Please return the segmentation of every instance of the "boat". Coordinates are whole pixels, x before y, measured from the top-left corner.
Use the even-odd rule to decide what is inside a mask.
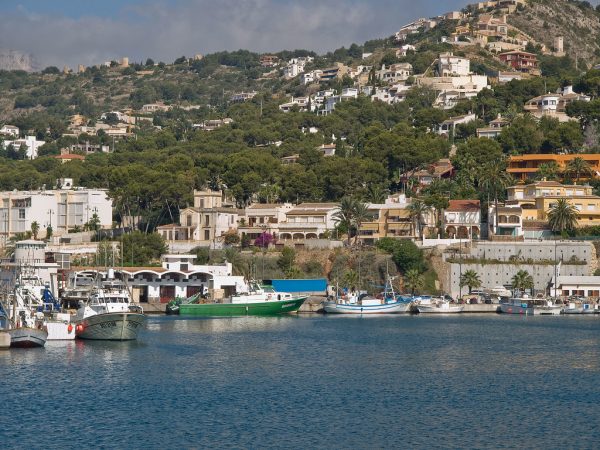
[[[569,301],[561,310],[562,314],[583,314],[584,310],[584,308],[582,304],[577,302]]]
[[[179,314],[180,304],[195,304],[199,303],[202,299],[203,293],[199,292],[186,298],[177,297],[167,303],[165,310],[166,314],[169,315]]]
[[[96,283],[95,279],[89,275],[72,273],[69,277],[65,287],[61,291],[59,296],[62,308],[76,310],[79,306],[81,302],[85,302],[89,297],[92,290]]]
[[[251,281],[248,285],[248,292],[234,295],[221,300],[209,300],[200,298],[196,303],[181,303],[179,306],[179,315],[207,316],[242,316],[253,315],[266,316],[283,314],[295,312],[300,308],[307,298],[307,296],[295,296],[289,293],[277,292],[270,288],[259,286],[257,282]]]
[[[333,301],[327,301],[323,304],[325,313],[340,314],[392,314],[409,312],[412,301],[412,297],[404,297],[400,295],[396,295],[393,288],[393,277],[388,276],[384,290],[382,294],[376,298],[366,296],[362,297],[355,293],[354,291],[338,297]]]
[[[71,315],[63,311],[59,302],[53,295],[48,286],[38,277],[34,275],[27,275],[21,274],[14,290],[15,301],[18,309],[31,311],[35,320],[35,327],[39,329],[39,324],[46,329],[48,333],[47,340],[70,340],[75,339],[75,328],[71,321]]]
[[[417,311],[422,314],[427,313],[439,313],[443,314],[460,313],[464,310],[464,305],[459,305],[451,304],[448,300],[444,299],[437,299],[429,303],[417,305]]]
[[[562,309],[562,314],[595,314],[600,312],[596,303],[583,300],[569,300]]]
[[[115,340],[119,341],[136,339],[140,330],[144,328],[146,322],[146,318],[141,307],[132,304],[131,297],[127,288],[122,282],[110,280],[93,289],[88,300],[82,303],[78,309],[75,318],[75,333],[78,338],[94,340]]]
[[[508,314],[533,315],[560,315],[563,308],[563,304],[554,303],[552,300],[543,298],[539,299],[532,299],[528,297],[524,297],[520,298],[512,298],[507,301],[500,303],[500,312]]]
[[[34,311],[29,307],[24,306],[16,297],[14,293],[10,293],[7,298],[8,307],[11,312],[4,331],[10,336],[10,348],[25,348],[44,347],[48,337],[48,333],[46,327],[35,316]]]

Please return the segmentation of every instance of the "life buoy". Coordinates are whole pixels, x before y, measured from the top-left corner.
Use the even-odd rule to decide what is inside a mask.
[[[72,324],[69,324],[67,328],[69,334],[73,331],[73,327]]]

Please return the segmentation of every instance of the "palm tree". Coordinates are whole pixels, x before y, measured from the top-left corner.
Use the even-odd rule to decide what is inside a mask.
[[[540,165],[536,174],[538,179],[543,180],[548,180],[555,181],[559,179],[560,168],[558,164],[554,161],[549,161],[551,162],[544,163]]]
[[[333,220],[335,221],[338,226],[341,226],[347,229],[347,242],[349,246],[351,242],[351,228],[354,220],[355,202],[351,197],[343,197],[340,202],[336,211],[333,216]]]
[[[469,269],[462,274],[460,278],[460,287],[468,286],[469,290],[469,294],[471,294],[472,288],[481,286],[481,280],[478,274],[473,270]]]
[[[430,208],[423,200],[419,199],[413,199],[407,208],[409,212],[409,217],[412,219],[416,226],[417,237],[420,239],[422,236],[422,227],[424,214],[428,212]]]
[[[353,216],[353,224],[356,229],[355,244],[358,242],[359,232],[361,224],[367,220],[371,219],[372,215],[368,209],[368,205],[362,202],[356,201],[354,207]]]
[[[525,270],[520,270],[512,277],[512,284],[514,289],[523,290],[528,289],[532,289],[534,286],[534,281],[532,276]]]
[[[382,186],[378,184],[370,184],[366,193],[365,200],[371,203],[379,204],[384,203],[386,196],[388,192],[387,189],[382,188]]]
[[[37,240],[37,237],[40,229],[39,224],[37,221],[33,221],[31,224],[31,231],[34,240]]]
[[[404,278],[405,278],[404,283],[405,287],[411,291],[411,295],[414,295],[415,291],[421,290],[424,285],[424,278],[422,274],[416,269],[412,269],[407,271]]]
[[[560,198],[553,204],[552,204],[548,213],[548,219],[550,227],[554,233],[573,230],[577,225],[579,213],[575,206],[569,203],[566,198]]]
[[[353,270],[350,270],[344,274],[344,276],[343,281],[347,288],[352,291],[356,291],[359,286],[358,287],[359,281],[359,276],[357,272]]]
[[[497,161],[492,161],[483,167],[479,179],[479,186],[490,195],[494,200],[496,220],[496,224],[498,224],[498,198],[514,181],[511,175],[506,170],[506,164],[505,160],[495,160]]]
[[[576,157],[567,164],[566,171],[575,175],[576,183],[578,183],[581,175],[590,175],[593,171],[591,167],[587,161],[580,157]]]

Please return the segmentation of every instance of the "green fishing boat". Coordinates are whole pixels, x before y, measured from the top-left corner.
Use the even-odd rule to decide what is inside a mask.
[[[178,309],[180,315],[202,316],[245,316],[249,315],[264,316],[276,315],[296,312],[302,305],[308,296],[294,296],[289,293],[278,292],[268,289],[262,288],[255,283],[250,283],[250,292],[237,295],[218,301],[202,301],[191,303],[180,303]]]

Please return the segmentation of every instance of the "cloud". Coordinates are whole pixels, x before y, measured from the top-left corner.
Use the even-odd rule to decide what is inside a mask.
[[[262,52],[301,48],[322,52],[353,43],[391,35],[404,23],[418,17],[438,14],[464,5],[464,0],[446,0],[442,8],[437,0],[372,0],[307,0],[301,1],[283,0],[155,0],[144,4],[126,4],[110,15],[71,17],[59,14],[47,15],[21,8],[0,17],[0,46],[34,54],[42,67],[49,65],[67,65],[74,67],[78,64],[91,65],[127,56],[133,61],[142,61],[149,57],[167,62],[173,61],[177,56],[242,48]]]

